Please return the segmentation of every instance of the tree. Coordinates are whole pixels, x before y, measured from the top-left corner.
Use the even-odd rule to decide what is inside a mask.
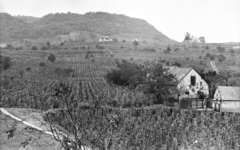
[[[236,52],[232,49],[231,48],[229,52],[232,54],[234,54]]]
[[[139,44],[137,40],[135,40],[132,42],[134,43],[132,44],[137,46]]]
[[[206,43],[205,37],[199,37],[200,42],[202,43]]]
[[[32,46],[32,50],[37,50],[38,48],[36,46]]]
[[[191,35],[187,32],[185,36],[184,41],[190,41],[191,39]]]
[[[48,40],[47,45],[49,49],[51,46],[50,42]]]
[[[92,52],[91,51],[87,51],[86,56],[85,54],[85,59],[95,58],[94,57],[94,56]]]
[[[12,65],[12,62],[10,57],[6,56],[4,56],[0,55],[0,73],[5,70],[9,69]]]
[[[42,45],[41,50],[47,50],[49,48],[47,46],[43,46]]]
[[[222,53],[225,52],[225,48],[221,46],[219,46],[218,45],[217,50]]]
[[[144,90],[142,91],[146,94],[153,94],[155,97],[156,98],[155,103],[164,103],[166,99],[168,96],[176,93],[176,81],[177,83],[176,77],[172,74],[169,73],[167,68],[164,68],[160,62],[153,62],[149,63],[145,63],[144,69],[143,70],[146,75],[144,79],[145,84],[144,82],[143,86]]]
[[[51,53],[48,57],[48,60],[52,62],[54,62],[56,59],[55,55]]]
[[[154,63],[156,62],[146,62],[142,65],[140,65],[123,60],[122,63],[117,62],[117,65],[118,69],[115,69],[107,73],[106,77],[105,77],[108,83],[114,84],[122,86],[127,86],[131,89],[133,89],[137,88],[145,94],[149,94],[154,96],[156,100],[155,103],[163,103],[165,98],[170,94],[174,92],[174,86],[176,81],[175,76],[169,73],[167,69],[162,66],[160,62]]]

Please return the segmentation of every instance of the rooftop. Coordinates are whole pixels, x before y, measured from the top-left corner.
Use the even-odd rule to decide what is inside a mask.
[[[185,78],[183,77],[186,76],[190,71],[191,70],[194,68],[180,68],[176,66],[172,66],[170,67],[169,68],[169,72],[174,75],[176,76],[179,81],[183,79],[181,78]]]

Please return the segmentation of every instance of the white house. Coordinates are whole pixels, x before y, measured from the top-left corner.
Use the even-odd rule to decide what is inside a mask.
[[[0,48],[6,48],[7,46],[8,45],[4,43],[0,43]]]
[[[110,37],[106,36],[101,37],[99,38],[99,42],[109,42],[113,41]]]
[[[240,46],[233,46],[235,47],[231,47],[234,49],[240,49]]]
[[[197,92],[200,91],[204,93],[204,94],[208,96],[209,94],[209,87],[207,83],[206,82],[197,71],[193,68],[181,68],[174,66],[173,67],[169,67],[169,72],[174,75],[175,75],[178,81],[177,87],[180,93],[180,95],[188,95],[193,97],[197,97]]]
[[[214,96],[214,100],[212,104],[212,107],[216,110],[222,112],[240,112],[240,87],[224,86],[218,86],[218,87],[215,92]]]

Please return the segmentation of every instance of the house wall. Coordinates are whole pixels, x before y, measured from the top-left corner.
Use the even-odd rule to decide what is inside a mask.
[[[240,112],[240,100],[238,101],[226,101],[228,100],[222,102],[222,112]]]
[[[185,91],[189,91],[189,95],[196,95],[197,93],[197,91],[201,91],[205,93],[207,95],[209,94],[209,90],[208,85],[197,72],[193,69],[180,81],[180,83],[178,85],[178,89]],[[196,78],[196,84],[195,86],[191,86],[191,76],[195,76]],[[200,82],[202,82],[202,86],[200,86]]]
[[[240,100],[230,101],[232,100],[225,100],[221,101],[222,98],[221,95],[220,91],[217,89],[215,92],[214,96],[214,100],[216,100],[212,103],[212,107],[215,108],[220,111],[220,108],[222,112],[240,112]]]

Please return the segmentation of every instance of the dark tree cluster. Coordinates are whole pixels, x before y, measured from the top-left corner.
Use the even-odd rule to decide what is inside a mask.
[[[138,64],[124,60],[120,63],[116,61],[118,69],[111,70],[111,71],[107,73],[106,77],[105,77],[108,83],[113,84],[120,86],[125,86],[130,88],[131,89],[136,89],[136,88],[143,92],[145,94],[147,94],[154,95],[156,99],[155,103],[163,103],[165,98],[169,95],[173,94],[175,91],[175,85],[176,81],[175,76],[169,73],[167,68],[164,68],[160,62],[157,63],[153,62],[147,62],[143,64]]]

